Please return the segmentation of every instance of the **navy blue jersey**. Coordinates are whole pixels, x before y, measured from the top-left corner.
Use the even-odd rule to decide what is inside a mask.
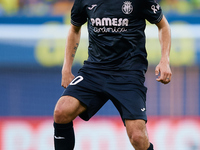
[[[153,0],[131,0],[127,1],[121,0],[75,0],[71,13],[71,23],[76,26],[80,26],[87,22],[88,22],[89,41],[88,54],[88,59],[84,62],[84,66],[88,68],[108,70],[115,70],[136,71],[134,70],[146,71],[148,63],[146,59],[147,55],[145,47],[145,36],[144,32],[146,24],[145,19],[152,23],[156,23],[160,22],[163,16],[162,11],[158,3]]]

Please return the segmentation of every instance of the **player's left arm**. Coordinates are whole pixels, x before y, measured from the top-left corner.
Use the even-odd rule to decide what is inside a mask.
[[[169,83],[171,80],[172,73],[170,67],[170,60],[169,60],[171,44],[171,32],[169,24],[164,15],[162,19],[159,23],[156,24],[158,28],[159,32],[159,39],[161,46],[161,59],[159,63],[156,67],[155,72],[156,77],[157,75],[157,81],[165,84]]]

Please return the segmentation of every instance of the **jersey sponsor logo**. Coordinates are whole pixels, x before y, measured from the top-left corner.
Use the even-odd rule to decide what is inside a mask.
[[[120,27],[107,27],[109,28],[103,27],[101,28],[95,27],[93,29],[94,32],[98,33],[102,32],[101,33],[113,32],[111,33],[119,33],[127,31],[127,29],[123,27],[122,28]]]
[[[133,2],[127,1],[126,0],[122,6],[122,12],[125,14],[130,14],[133,10],[133,6],[130,4]]]
[[[126,18],[122,19],[124,18],[101,18],[103,19],[97,18],[91,18],[92,27],[93,26],[128,26],[129,20]]]
[[[154,14],[156,14],[156,13],[160,8],[160,4],[159,6],[158,2],[156,6],[154,5],[151,6],[151,8]]]
[[[94,5],[90,5],[92,6],[87,8],[90,10],[91,10],[97,6],[97,4],[92,4]]]
[[[91,20],[90,18],[93,28],[94,26],[93,31],[97,33],[103,32],[102,33],[110,32],[114,32],[118,33],[127,31],[128,30],[124,27],[128,26],[129,22],[130,21],[126,18],[91,18]]]

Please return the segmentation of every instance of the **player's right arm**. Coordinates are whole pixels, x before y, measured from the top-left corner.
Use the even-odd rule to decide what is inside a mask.
[[[75,26],[71,24],[68,34],[66,45],[64,60],[62,70],[62,78],[61,85],[65,88],[67,87],[74,78],[74,76],[71,71],[72,66],[76,51],[78,47],[80,39],[81,31],[81,26]]]

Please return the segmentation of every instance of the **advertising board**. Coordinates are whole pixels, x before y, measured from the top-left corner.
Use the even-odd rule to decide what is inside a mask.
[[[53,150],[53,119],[48,117],[22,117],[20,118],[1,118],[0,127],[0,150]],[[186,118],[180,117],[171,118],[167,117],[149,117],[147,125],[150,141],[154,144],[155,150],[200,150],[200,117],[190,117]],[[75,135],[76,139],[75,150],[131,150],[133,149],[126,134],[125,128],[120,118],[112,116],[114,117],[95,117],[88,122],[82,121],[81,119],[77,119],[74,121]]]

